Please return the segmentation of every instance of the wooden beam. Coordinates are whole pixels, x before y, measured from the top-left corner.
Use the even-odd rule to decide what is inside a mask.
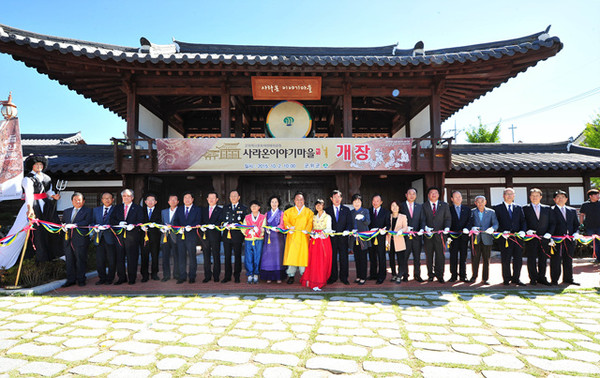
[[[231,138],[231,125],[230,102],[230,97],[229,88],[226,82],[222,84],[221,101],[221,138]]]
[[[441,138],[441,120],[440,99],[441,93],[444,87],[444,79],[437,79],[434,83],[431,88],[430,103],[430,134],[432,138]]]
[[[139,104],[138,97],[136,91],[136,85],[134,81],[124,82],[126,86],[127,92],[127,136],[130,138],[136,138],[138,134],[139,128]]]
[[[352,138],[352,120],[353,122],[352,113],[352,101],[351,84],[347,81],[344,86],[343,103],[343,137],[348,138]]]

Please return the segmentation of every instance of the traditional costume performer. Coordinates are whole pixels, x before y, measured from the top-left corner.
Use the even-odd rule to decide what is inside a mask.
[[[283,257],[285,245],[285,236],[279,232],[268,231],[267,242],[263,244],[263,249],[261,259],[261,266],[260,277],[262,280],[273,281],[281,281],[285,275],[285,270],[283,267]],[[283,218],[283,212],[278,209],[274,210],[270,209],[266,214],[267,226],[283,228],[284,227]]]
[[[331,225],[332,221],[330,216],[326,212],[321,213],[313,216],[313,235],[309,243],[309,256],[308,265],[301,279],[301,285],[317,291],[324,287],[331,274],[332,256],[332,248],[330,238],[322,232],[331,232]]]
[[[285,211],[283,218],[285,228],[293,230],[287,234],[283,264],[288,266],[287,272],[288,278],[288,283],[292,283],[297,269],[302,274],[308,263],[308,251],[309,237],[308,233],[312,230],[313,217],[314,213],[308,208],[303,206],[299,209],[295,206]]]

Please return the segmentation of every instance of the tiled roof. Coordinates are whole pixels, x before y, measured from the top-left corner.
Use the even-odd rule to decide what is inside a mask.
[[[45,145],[68,144],[85,144],[80,131],[75,133],[63,134],[21,134],[22,145]]]
[[[522,143],[510,144],[452,144],[452,171],[544,171],[567,170],[595,170],[600,169],[600,150],[576,145],[569,142],[559,142],[561,143],[538,144],[526,144]]]
[[[558,45],[559,49],[563,46],[558,37],[550,37],[547,30],[520,38],[481,44],[427,51],[420,49],[422,42],[418,42],[413,49],[399,49],[397,45],[361,48],[349,48],[266,46],[204,44],[189,43],[175,40],[171,45],[154,45],[142,37],[142,48],[120,46],[51,36],[25,31],[0,24],[0,42],[9,42],[79,56],[108,60],[147,63],[195,63],[267,65],[349,66],[374,65],[383,66],[432,65],[472,62],[513,55],[543,48],[549,48]]]
[[[42,154],[48,157],[49,162],[48,169],[48,173],[96,173],[100,174],[111,173],[115,174],[114,163],[114,151],[112,145],[96,145],[62,144],[64,145],[28,146],[23,146],[23,155],[27,156],[31,154]]]

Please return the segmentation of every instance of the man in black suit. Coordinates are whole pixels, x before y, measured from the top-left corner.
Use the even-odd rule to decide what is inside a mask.
[[[445,234],[449,232],[451,224],[451,219],[450,210],[448,204],[439,200],[439,189],[436,187],[430,187],[427,192],[428,200],[423,206],[423,210],[425,217],[425,230],[426,234],[424,244],[427,261],[428,277],[428,281],[432,282],[435,276],[440,283],[444,283],[444,272],[445,264],[444,247],[446,240]]]
[[[91,225],[93,220],[92,210],[83,206],[85,202],[83,194],[76,191],[71,197],[73,207],[67,208],[63,213],[63,222],[65,225],[67,236],[64,241],[64,252],[66,260],[66,266],[67,280],[63,287],[68,287],[73,285],[77,282],[79,286],[85,286],[86,282],[87,258],[87,253],[90,240],[87,234],[89,230],[86,228],[78,228]]]
[[[518,286],[526,286],[520,279],[522,264],[523,249],[515,236],[509,236],[509,234],[519,234],[524,238],[526,229],[525,218],[521,206],[514,204],[515,192],[513,188],[506,188],[503,192],[503,202],[493,207],[499,222],[498,230],[502,232],[505,239],[500,244],[503,284],[507,286],[512,282]],[[512,262],[512,274],[511,271],[511,260]]]
[[[331,273],[327,283],[332,284],[336,282],[338,278],[338,255],[339,257],[339,280],[345,285],[349,285],[348,276],[349,272],[348,259],[348,236],[340,235],[330,237],[332,248],[332,262]],[[338,190],[334,190],[331,195],[332,206],[326,208],[325,212],[330,215],[332,222],[332,231],[338,232],[351,231],[353,224],[353,220],[351,216],[350,211],[346,206],[342,205],[342,193]]]
[[[218,206],[218,196],[216,192],[209,192],[207,198],[208,206],[202,208],[202,225],[209,225],[209,228],[204,232],[204,236],[206,239],[203,243],[204,271],[205,275],[203,282],[204,283],[210,282],[211,276],[214,278],[214,282],[219,282],[221,269],[220,258],[220,254],[221,232],[213,226],[220,226],[221,222],[223,209]],[[214,264],[211,270],[211,256]]]
[[[469,231],[473,226],[472,210],[462,204],[463,199],[460,191],[453,191],[451,195],[452,206],[450,206],[451,222],[451,231],[460,233],[458,236],[454,235],[451,240],[449,249],[450,255],[450,265],[451,277],[449,282],[455,282],[459,277],[462,282],[467,282],[466,265],[466,261],[468,253]]]
[[[527,257],[527,266],[531,284],[534,285],[541,283],[545,285],[551,285],[545,277],[547,258],[550,254],[550,250],[549,241],[554,230],[555,226],[555,217],[550,207],[546,205],[541,204],[542,194],[541,190],[537,188],[530,189],[530,203],[523,207],[527,231],[526,235],[536,235],[540,238],[534,238],[529,241],[525,242],[525,250]]]
[[[368,279],[376,280],[376,284],[382,284],[385,280],[387,271],[386,262],[385,235],[378,234],[369,250],[370,268],[370,275]],[[370,229],[384,229],[389,230],[390,226],[390,211],[382,207],[383,202],[382,198],[378,193],[372,197],[372,207],[370,210]]]
[[[95,285],[111,285],[115,277],[116,267],[116,239],[111,229],[106,229],[106,226],[110,224],[110,217],[114,209],[113,200],[113,194],[109,192],[103,192],[101,198],[103,205],[93,209],[93,224],[99,227],[97,231],[93,234],[92,239],[96,245],[96,265],[99,279]],[[127,278],[119,276],[120,279],[126,280]]]
[[[425,226],[425,219],[423,211],[423,205],[415,202],[417,195],[417,190],[414,188],[410,188],[405,192],[406,201],[401,204],[400,209],[401,213],[407,217],[409,231],[413,231],[418,232],[423,230]],[[404,275],[402,279],[404,282],[408,281],[408,261],[412,253],[413,257],[414,273],[414,279],[418,282],[424,282],[421,277],[420,260],[422,248],[422,236],[418,235],[415,235],[411,237],[405,237],[406,249],[404,265]]]
[[[121,192],[122,204],[116,205],[111,215],[110,220],[111,225],[117,225],[122,226],[122,232],[118,234],[116,266],[119,279],[114,285],[119,285],[125,282],[127,278],[130,285],[135,284],[137,275],[137,269],[140,245],[140,231],[137,225],[143,222],[143,210],[141,206],[133,203],[134,193],[131,189],[125,189]],[[125,258],[127,258],[127,275],[125,275]]]
[[[573,208],[566,205],[568,198],[566,191],[560,190],[554,193],[554,198],[555,206],[552,207],[555,217],[555,226],[554,235],[559,236],[573,236],[576,240],[579,236],[578,232],[580,224],[577,218],[577,211]],[[562,261],[563,279],[563,283],[575,285],[579,286],[579,283],[573,282],[573,267],[572,265],[575,240],[571,239],[564,239],[561,243],[554,248],[554,254],[551,255],[550,269],[551,281],[552,285],[558,285],[558,281],[561,273],[561,263]]]
[[[244,234],[239,230],[230,230],[228,229],[223,231],[222,236],[225,260],[225,273],[222,282],[225,283],[231,281],[232,271],[232,265],[231,258],[233,249],[234,255],[234,267],[233,274],[235,283],[240,283],[240,276],[242,268],[241,261],[241,257],[242,245],[244,241]],[[239,193],[234,189],[229,196],[231,203],[223,208],[222,218],[222,222],[224,226],[236,224],[242,224],[246,215],[250,213],[245,205],[239,203],[240,199]]]
[[[144,226],[143,225],[142,230],[145,234],[143,238],[141,260],[141,272],[142,278],[141,282],[147,282],[149,279],[149,274],[148,270],[149,260],[151,257],[151,272],[150,272],[152,280],[159,280],[158,274],[159,260],[158,255],[159,255],[161,235],[160,230],[154,227]],[[161,212],[156,208],[157,200],[155,194],[148,194],[145,200],[145,204],[143,214],[143,219],[142,223],[152,223],[161,224]]]
[[[175,214],[173,218],[173,225],[184,228],[183,230],[179,229],[177,243],[177,255],[179,271],[178,275],[177,284],[181,284],[185,281],[187,276],[190,284],[195,283],[197,267],[196,250],[198,239],[198,231],[194,227],[202,224],[202,215],[201,208],[194,205],[194,198],[192,192],[185,192],[183,196],[183,201],[184,205],[179,207],[175,210]],[[186,266],[188,266],[188,271],[186,274]],[[186,265],[186,258],[188,262]]]

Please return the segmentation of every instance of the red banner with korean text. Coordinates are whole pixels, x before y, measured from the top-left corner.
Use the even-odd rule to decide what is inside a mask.
[[[278,138],[274,139],[244,138],[178,138],[176,139],[157,139],[158,170],[162,172],[177,171],[350,171],[380,171],[411,170],[412,139],[408,138],[306,138],[290,139]]]
[[[21,198],[22,193],[23,165],[23,158],[18,118],[14,118],[7,120],[0,121],[0,201],[16,199]]]

